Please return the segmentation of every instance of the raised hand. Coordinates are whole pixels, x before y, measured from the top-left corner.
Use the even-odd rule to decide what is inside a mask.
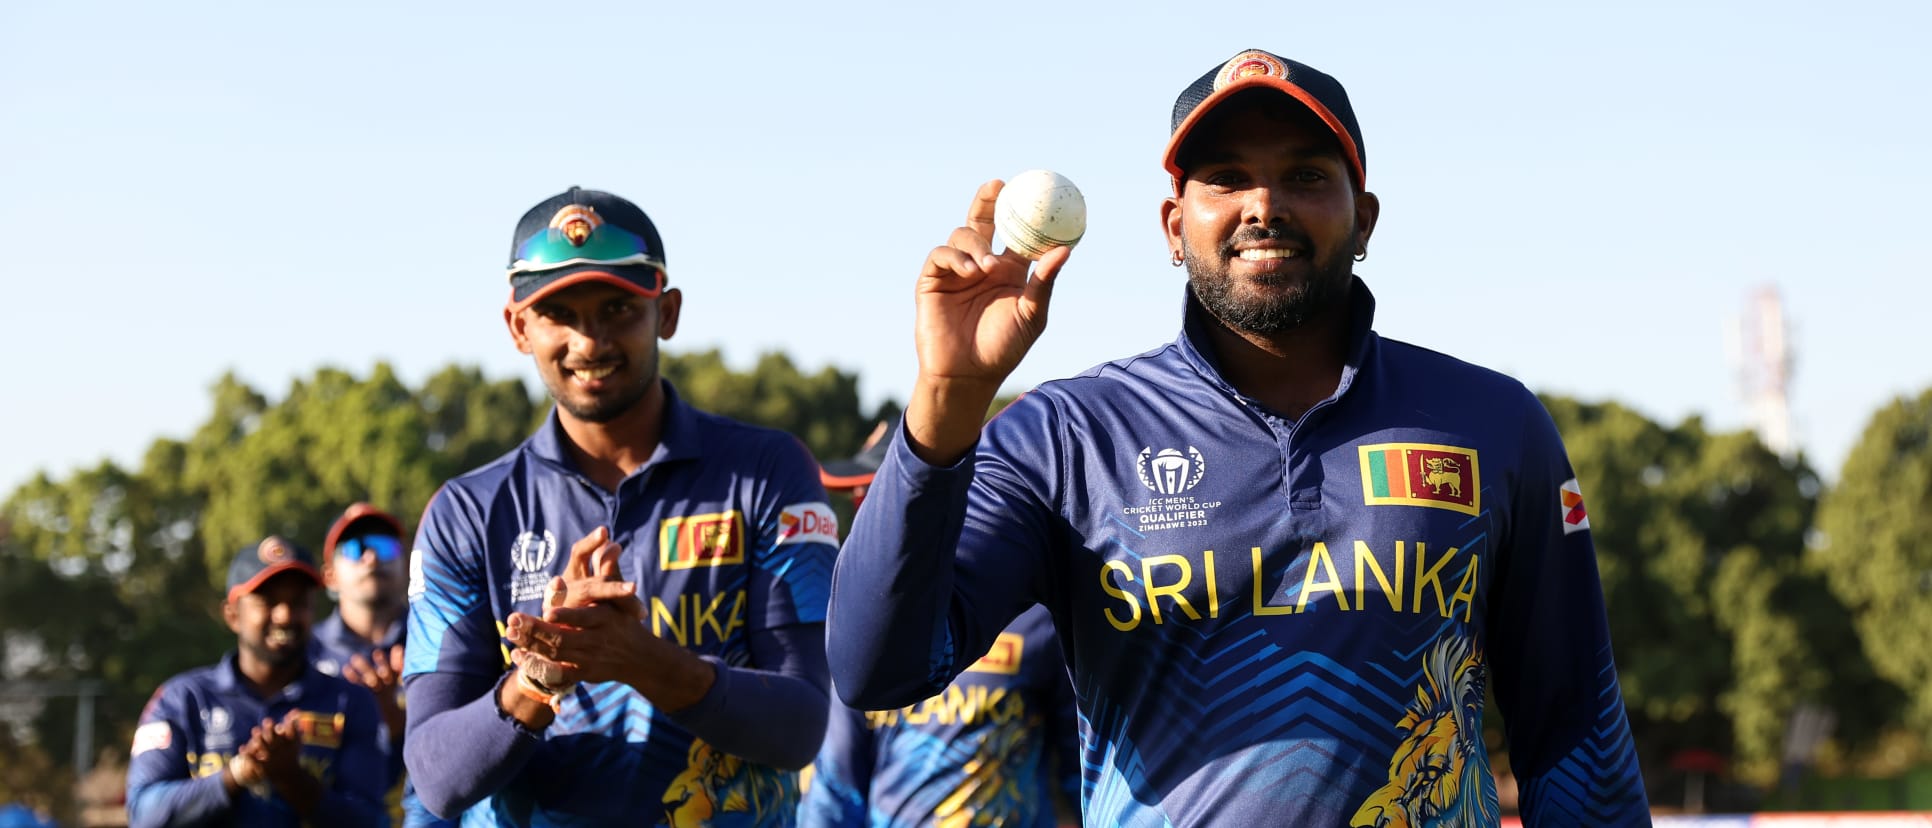
[[[400,743],[406,723],[406,714],[401,705],[398,692],[403,669],[404,646],[395,644],[386,652],[379,649],[372,652],[368,658],[359,654],[352,656],[347,664],[343,665],[342,678],[368,688],[372,693],[393,741]]]
[[[1004,182],[996,180],[983,184],[974,195],[964,225],[954,230],[945,244],[929,253],[917,281],[915,338],[920,372],[905,418],[913,450],[928,461],[946,463],[956,460],[975,440],[987,409],[1000,387],[1045,330],[1053,283],[1071,253],[1067,247],[1052,248],[1035,264],[1014,252],[991,253],[995,202]]]

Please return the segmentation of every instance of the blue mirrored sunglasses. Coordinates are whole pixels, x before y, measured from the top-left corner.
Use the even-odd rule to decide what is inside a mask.
[[[622,228],[605,224],[591,227],[574,237],[559,229],[546,229],[537,232],[519,244],[516,259],[509,270],[511,278],[526,273],[535,273],[582,264],[617,266],[641,265],[663,270],[665,266],[647,240]]]
[[[386,563],[398,559],[402,552],[400,539],[394,536],[382,535],[369,535],[342,540],[336,545],[337,556],[353,561],[361,561],[372,551],[375,555],[378,561]]]

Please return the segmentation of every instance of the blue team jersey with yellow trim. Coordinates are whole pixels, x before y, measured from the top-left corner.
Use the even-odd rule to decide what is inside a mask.
[[[160,685],[140,716],[128,769],[127,805],[131,827],[187,824],[387,826],[390,821],[383,805],[388,745],[378,737],[379,714],[367,689],[310,668],[268,699],[257,696],[240,677],[232,650],[216,664],[181,673]],[[279,722],[295,711],[300,765],[320,781],[324,796],[306,820],[270,788],[259,791],[242,790],[231,799],[223,786],[222,772],[264,718]]]
[[[1050,615],[1041,607],[1026,611],[995,639],[990,650],[962,672],[943,692],[916,705],[884,711],[860,711],[838,706],[834,711],[801,813],[800,828],[871,828],[875,826],[1004,826],[1008,828],[1049,828],[1055,824],[1055,796],[1077,799],[1079,780],[1070,689]]]
[[[415,541],[405,671],[413,722],[436,714],[413,689],[427,673],[461,677],[469,699],[488,693],[510,666],[502,630],[511,611],[540,616],[544,588],[567,564],[571,545],[602,525],[623,548],[619,566],[624,579],[635,581],[653,634],[731,666],[754,666],[747,636],[751,631],[822,623],[838,530],[809,452],[791,436],[693,409],[680,401],[668,382],[664,426],[657,453],[611,493],[583,477],[568,460],[556,414],[516,451],[448,483],[431,501]],[[625,684],[581,683],[525,761],[498,790],[463,813],[463,825],[789,825],[799,801],[797,773],[748,762],[710,747]],[[434,757],[458,774],[492,774],[471,756]],[[420,792],[427,783],[412,760],[411,776]]]
[[[952,469],[933,468],[914,457],[898,435],[839,558],[827,639],[835,684],[848,703],[883,707],[931,694],[1030,602],[1045,604],[1065,641],[1081,716],[1085,824],[1098,826],[1223,825],[1495,825],[1499,811],[1480,724],[1491,689],[1504,712],[1526,825],[1647,825],[1648,810],[1616,678],[1588,524],[1563,446],[1546,411],[1526,388],[1506,376],[1373,333],[1373,297],[1358,279],[1352,289],[1350,347],[1337,393],[1292,421],[1241,395],[1221,375],[1201,329],[1203,312],[1189,299],[1183,335],[1174,344],[1034,389],[989,424],[973,456]]]

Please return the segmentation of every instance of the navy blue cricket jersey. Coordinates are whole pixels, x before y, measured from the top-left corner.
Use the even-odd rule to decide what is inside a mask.
[[[1225,825],[1485,825],[1499,817],[1481,726],[1487,689],[1501,704],[1526,825],[1647,825],[1648,809],[1616,677],[1588,522],[1567,456],[1546,410],[1517,380],[1372,332],[1374,300],[1358,278],[1352,291],[1350,345],[1337,392],[1293,421],[1243,396],[1222,376],[1202,329],[1204,314],[1189,297],[1182,336],[1167,346],[1038,387],[990,423],[974,453],[951,469],[920,462],[897,435],[837,563],[827,645],[836,687],[855,706],[889,708],[942,689],[1028,603],[1044,603],[1065,641],[1082,724],[1085,823],[1094,826]]]
[[[314,626],[309,649],[310,662],[320,671],[330,675],[340,676],[344,668],[356,654],[368,659],[372,652],[379,650],[386,656],[391,647],[405,642],[406,621],[400,620],[390,626],[380,642],[368,642],[346,627],[339,609]]]
[[[840,706],[829,723],[825,744],[818,757],[800,821],[802,828],[869,828],[873,826],[1004,826],[1008,828],[1048,828],[1055,824],[1055,796],[1076,802],[1080,788],[1070,688],[1050,615],[1035,606],[998,635],[990,650],[962,672],[942,693],[906,708],[866,712]]]
[[[309,649],[309,660],[315,669],[328,675],[340,676],[353,657],[359,655],[368,660],[378,650],[386,657],[392,647],[404,643],[406,622],[400,619],[389,627],[380,642],[368,642],[346,627],[339,609],[313,627]],[[403,756],[400,751],[391,751],[387,784],[392,787],[401,780],[404,772]],[[379,722],[381,738],[391,739],[386,722]]]
[[[238,674],[234,651],[215,664],[180,674],[161,684],[144,709],[133,742],[127,782],[129,825],[135,827],[187,824],[388,826],[388,814],[383,805],[388,746],[378,739],[379,714],[368,690],[310,668],[271,698],[259,698]],[[280,723],[290,711],[297,711],[300,765],[320,780],[324,793],[315,811],[306,821],[269,788],[266,797],[245,789],[230,798],[220,774],[265,717]]]
[[[800,801],[797,773],[725,752],[687,726],[686,713],[665,714],[625,683],[582,683],[565,700],[554,722],[539,734],[526,731],[497,708],[495,691],[510,665],[503,629],[511,612],[540,615],[545,586],[567,566],[570,546],[602,525],[623,548],[618,567],[644,600],[649,630],[718,664],[718,682],[706,699],[722,704],[772,684],[775,653],[758,651],[762,633],[789,629],[811,637],[813,663],[798,668],[814,680],[806,702],[825,705],[825,668],[818,647],[839,531],[809,452],[792,436],[692,409],[665,383],[668,398],[661,441],[654,455],[611,492],[583,477],[569,459],[556,413],[516,451],[448,483],[431,501],[415,541],[405,674],[409,697],[408,772],[418,794],[431,809],[464,809],[464,825],[789,825]],[[425,721],[444,715],[457,722],[424,743]]]

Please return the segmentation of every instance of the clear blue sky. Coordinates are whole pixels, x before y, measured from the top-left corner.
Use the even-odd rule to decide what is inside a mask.
[[[913,376],[910,285],[923,256],[955,226],[979,181],[1045,166],[1078,182],[1090,203],[1090,229],[1057,290],[1050,330],[1013,380],[1022,387],[1160,344],[1177,331],[1182,273],[1167,266],[1156,211],[1169,183],[1157,164],[1174,95],[1195,77],[1245,47],[1269,48],[1333,73],[1347,85],[1365,133],[1369,183],[1385,206],[1363,275],[1379,295],[1381,332],[1512,373],[1536,389],[1624,402],[1668,423],[1696,413],[1721,429],[1745,424],[1723,331],[1756,285],[1779,285],[1793,320],[1797,359],[1792,401],[1800,441],[1829,477],[1878,405],[1932,385],[1926,263],[1931,13],[1925,3],[1312,4],[794,3],[76,3],[0,4],[0,235],[6,247],[7,358],[0,426],[0,492],[47,468],[59,476],[105,457],[132,463],[156,436],[184,436],[208,414],[207,386],[231,369],[273,397],[324,363],[362,374],[387,359],[412,383],[453,360],[536,381],[500,325],[509,234],[526,207],[575,183],[633,198],[659,223],[687,309],[673,349],[721,348],[735,366],[780,349],[810,370],[830,364],[859,374],[867,404],[904,396]]]

